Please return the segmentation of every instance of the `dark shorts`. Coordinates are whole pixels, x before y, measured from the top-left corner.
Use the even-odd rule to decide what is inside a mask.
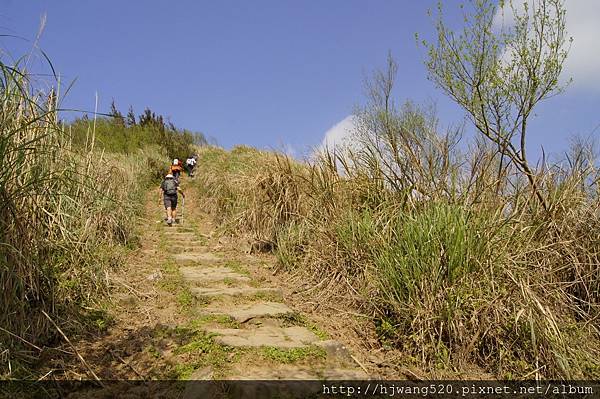
[[[177,195],[169,195],[165,194],[164,197],[164,204],[165,208],[167,208],[176,209],[177,205]]]

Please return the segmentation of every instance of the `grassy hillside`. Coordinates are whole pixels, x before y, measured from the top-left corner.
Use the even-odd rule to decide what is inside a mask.
[[[199,165],[207,207],[234,235],[243,232],[272,249],[279,259],[281,270],[313,284],[312,292],[323,301],[343,302],[369,317],[382,349],[402,351],[405,363],[424,369],[434,376],[472,374],[474,364],[480,371],[501,378],[600,378],[599,298],[600,278],[599,200],[594,177],[597,172],[581,147],[574,149],[579,161],[567,167],[557,164],[538,172],[542,189],[551,201],[551,212],[544,211],[532,198],[532,194],[513,168],[498,179],[495,153],[482,145],[462,154],[445,136],[437,133],[412,139],[399,127],[394,136],[409,141],[418,157],[411,161],[385,157],[385,138],[377,149],[366,140],[351,152],[324,155],[309,163],[297,162],[283,155],[240,146],[228,151],[217,148],[204,148]],[[428,113],[411,106],[396,116],[397,124],[418,132],[419,123],[429,120]],[[399,178],[401,169],[408,175]]]

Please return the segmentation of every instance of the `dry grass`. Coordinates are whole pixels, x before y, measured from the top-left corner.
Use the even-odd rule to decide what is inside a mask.
[[[600,240],[597,234],[600,215],[593,158],[582,159],[578,166],[557,164],[538,172],[538,178],[551,206],[549,213],[540,208],[516,169],[505,165],[499,172],[497,156],[480,144],[466,154],[458,151],[445,136],[434,137],[435,130],[427,135],[404,136],[405,148],[420,148],[422,164],[414,167],[404,158],[400,166],[381,148],[402,153],[380,135],[377,147],[364,140],[363,147],[346,153],[326,154],[314,162],[300,163],[281,155],[238,146],[230,152],[210,147],[200,152],[200,172],[207,206],[231,232],[251,234],[255,240],[271,243],[281,267],[298,278],[298,285],[311,281],[313,294],[321,300],[344,301],[371,317],[382,347],[402,350],[407,363],[416,364],[434,376],[470,370],[471,365],[500,378],[596,378],[600,375],[599,328]],[[406,113],[395,114],[397,126],[402,126]],[[584,156],[580,148],[571,159]],[[397,127],[394,134],[403,136],[403,129]]]
[[[130,224],[136,216],[136,201],[148,183],[146,168],[140,168],[147,160],[161,157],[154,149],[128,157],[108,154],[95,150],[94,124],[92,120],[84,147],[73,147],[69,136],[58,122],[56,89],[38,90],[19,63],[10,67],[0,62],[0,158],[2,165],[0,176],[0,196],[2,200],[0,223],[0,351],[3,355],[0,365],[0,376],[10,377],[23,376],[27,369],[20,366],[35,361],[40,347],[51,343],[57,332],[43,312],[62,325],[77,326],[77,316],[84,312],[82,305],[90,304],[99,299],[107,284],[105,269],[118,263],[123,247],[136,245]]]

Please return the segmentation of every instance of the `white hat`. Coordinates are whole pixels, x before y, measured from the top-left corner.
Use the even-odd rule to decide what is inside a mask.
[[[173,175],[170,173],[166,175],[165,178],[173,178]]]
[[[173,161],[173,165],[178,165],[178,159],[174,159]]]

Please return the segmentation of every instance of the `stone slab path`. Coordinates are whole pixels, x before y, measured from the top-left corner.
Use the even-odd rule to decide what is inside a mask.
[[[319,316],[303,314],[285,297],[290,290],[273,272],[274,257],[266,254],[251,254],[252,245],[226,236],[215,226],[214,219],[200,209],[201,195],[197,187],[190,184],[186,189],[189,200],[186,210],[185,225],[166,226],[162,209],[157,207],[154,192],[148,192],[144,216],[140,220],[140,248],[129,255],[123,267],[110,273],[111,300],[106,309],[89,309],[90,322],[99,327],[94,334],[71,337],[80,358],[64,350],[64,357],[53,359],[45,366],[49,376],[64,369],[66,378],[76,380],[95,375],[106,381],[165,381],[173,384],[118,385],[126,394],[116,394],[111,386],[99,388],[104,394],[78,397],[175,397],[180,398],[257,397],[289,397],[281,392],[287,385],[280,380],[300,380],[305,387],[320,387],[323,380],[345,380],[368,379],[365,369],[340,341],[330,339],[330,334],[318,325]],[[239,395],[222,395],[209,389],[222,387],[226,384],[260,379],[256,384],[238,384]],[[155,396],[157,389],[168,391],[170,396]]]
[[[173,258],[178,261],[188,261],[200,263],[213,262],[218,262],[222,260],[221,258],[211,253],[206,253],[184,252],[186,253],[181,253],[173,255]]]
[[[197,297],[201,298],[205,297],[226,296],[248,296],[266,294],[282,295],[279,289],[273,288],[258,288],[247,286],[237,286],[233,287],[225,286],[219,287],[210,287],[206,288],[200,287],[195,287],[191,288],[191,292]]]
[[[252,319],[259,318],[274,318],[295,313],[287,305],[277,302],[259,302],[244,305],[240,305],[233,307],[210,307],[203,309],[203,312],[210,314],[222,314],[230,317],[240,323],[244,323]]]
[[[244,266],[233,268],[226,266],[228,259],[212,252],[208,242],[199,239],[207,236],[195,233],[189,227],[175,226],[169,228],[169,236],[176,238],[178,250],[171,255],[177,264],[184,263],[179,268],[179,272],[193,295],[200,299],[208,299],[209,303],[198,309],[198,315],[215,315],[224,316],[239,323],[238,328],[207,327],[205,331],[212,336],[215,342],[225,346],[246,348],[259,347],[283,349],[304,348],[311,346],[322,348],[327,355],[339,363],[349,363],[353,360],[340,342],[320,338],[305,325],[284,325],[285,316],[292,316],[296,313],[284,303],[279,301],[274,301],[272,297],[281,297],[281,290],[276,287],[263,286],[254,281],[247,270],[243,273],[238,270]],[[367,378],[365,372],[355,364],[353,369],[332,367],[318,370],[290,365],[273,369],[264,369],[248,370],[248,378],[276,379],[294,377],[312,379],[325,376]],[[244,374],[240,370],[234,373],[235,378],[244,379]],[[269,299],[260,299],[267,294]]]
[[[297,326],[288,327],[262,326],[259,328],[225,329],[215,328],[206,330],[210,333],[216,334],[215,341],[225,345],[236,347],[260,347],[264,346],[280,348],[303,348],[319,340],[315,334],[305,327]]]
[[[217,364],[196,369],[188,378],[195,380],[207,380],[216,379],[227,380],[353,380],[370,378],[341,342],[328,339],[326,335],[283,301],[282,292],[278,287],[269,285],[253,275],[252,268],[243,261],[252,256],[240,251],[235,257],[231,251],[223,251],[223,243],[215,232],[187,226],[175,225],[171,227],[164,226],[165,234],[172,238],[174,245],[169,247],[171,258],[176,266],[181,279],[197,302],[192,309],[198,320],[206,320],[200,327],[213,344],[222,346],[226,352],[230,353],[229,358],[243,355],[244,362],[231,362],[225,370]],[[198,386],[190,385],[183,397],[188,398],[213,395],[197,391]],[[257,353],[256,360],[252,360],[252,353]],[[272,360],[264,362],[265,356]]]
[[[244,281],[250,281],[249,277],[236,272],[229,268],[225,267],[208,267],[204,268],[190,267],[181,267],[179,270],[185,280],[189,282],[199,283],[229,280]]]

